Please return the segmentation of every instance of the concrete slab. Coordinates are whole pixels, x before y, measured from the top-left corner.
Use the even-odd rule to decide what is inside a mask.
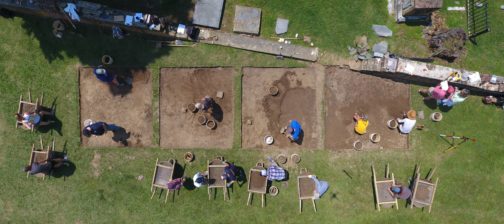
[[[193,24],[203,26],[215,28],[220,28],[220,24],[224,5],[224,0],[197,0],[195,7],[195,11],[193,17]]]
[[[234,23],[233,31],[236,32],[242,33],[253,34],[257,35],[260,33],[261,15],[261,9],[259,8],[248,7],[242,6],[237,5],[235,8],[235,12]]]

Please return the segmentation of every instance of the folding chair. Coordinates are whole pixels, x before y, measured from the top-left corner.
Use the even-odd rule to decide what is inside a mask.
[[[209,200],[211,200],[211,189],[223,188],[224,199],[225,201],[228,196],[227,187],[227,180],[223,179],[222,181],[221,176],[224,172],[226,165],[222,157],[218,157],[212,161],[208,161],[208,167],[207,165],[208,171],[208,190]]]
[[[390,193],[389,191],[390,187],[396,185],[396,184],[393,172],[390,176],[389,170],[389,166],[387,163],[386,167],[385,178],[383,179],[377,180],[376,173],[376,172],[373,165],[372,166],[372,174],[374,191],[376,207],[378,211],[380,211],[380,207],[383,206],[389,208],[395,206],[398,211],[398,203],[397,198],[393,197]]]
[[[35,144],[32,144],[32,145],[29,162],[28,164],[29,166],[36,162],[41,164],[46,163],[49,158],[51,153],[54,149],[55,145],[55,141],[53,138],[52,144],[51,144],[47,146],[47,150],[44,150],[44,146],[43,143],[41,136],[40,139],[40,148],[38,149],[35,148]],[[38,177],[42,177],[44,181],[47,174],[43,172],[33,175]],[[27,175],[27,179],[30,175],[30,172],[28,170]]]
[[[412,190],[412,196],[410,202],[410,208],[416,207],[424,209],[426,207],[428,207],[428,212],[430,213],[432,209],[432,205],[434,200],[435,195],[439,179],[440,178],[436,178],[436,180],[433,184],[432,180],[432,176],[434,175],[436,168],[432,168],[425,179],[420,179],[420,168],[418,165],[415,170],[414,179]]]
[[[28,89],[28,101],[24,101],[23,99],[23,95],[21,94],[19,99],[19,103],[17,113],[22,115],[26,112],[31,113],[38,111],[40,108],[43,102],[43,92],[39,103],[39,98],[36,98],[36,102],[32,102],[31,93],[30,89],[29,91]],[[26,129],[23,125],[23,123],[17,120],[16,121],[16,129],[20,126]],[[33,127],[29,130],[34,131],[34,127],[32,126]]]
[[[255,167],[251,168],[249,172],[248,189],[249,194],[248,196],[247,205],[249,205],[253,196],[254,193],[260,194],[262,199],[262,207],[266,206],[265,205],[265,195],[267,191],[267,181],[268,181],[266,176],[262,176],[261,173],[262,170],[265,170],[264,166],[265,165],[261,163],[257,163]]]
[[[167,191],[165,198],[165,204],[167,201],[170,191],[168,188],[168,182],[172,180],[176,162],[176,160],[172,159],[167,160],[169,161],[161,161],[160,163],[157,157],[153,176],[153,177],[151,185],[151,193],[152,191],[151,200],[158,189],[161,189],[160,194],[161,196],[163,189]]]
[[[302,168],[300,174],[297,179],[298,179],[298,188],[299,210],[300,214],[302,211],[302,201],[306,199],[311,199],[312,201],[313,207],[315,212],[317,212],[315,201],[315,192],[316,188],[314,180],[309,177],[310,173],[308,173],[307,168]]]

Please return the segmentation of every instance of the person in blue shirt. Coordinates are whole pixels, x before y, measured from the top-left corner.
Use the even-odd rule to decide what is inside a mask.
[[[115,78],[115,75],[111,74],[105,69],[101,67],[99,67],[94,69],[94,75],[95,75],[97,79],[105,83],[110,84],[117,84],[117,82]]]
[[[289,120],[289,124],[290,123],[286,131],[287,132],[287,136],[291,141],[295,142],[299,141],[301,133],[302,133],[302,128],[300,124],[297,120]]]

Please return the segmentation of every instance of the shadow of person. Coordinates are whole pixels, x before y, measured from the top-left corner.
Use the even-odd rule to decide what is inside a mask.
[[[196,188],[196,186],[195,186],[193,181],[192,178],[186,178],[185,182],[183,184],[184,188],[190,191],[195,190]]]
[[[212,113],[211,113],[213,118],[219,122],[222,122],[223,118],[223,111],[219,104],[218,104],[214,102],[213,106],[212,107]]]
[[[133,84],[133,76],[131,72],[132,71],[130,71],[126,72],[116,73],[116,79],[118,84],[116,85],[109,85],[109,89],[111,93],[115,96],[119,95],[122,97],[132,92]]]
[[[57,168],[54,168],[52,172],[51,173],[51,177],[59,178],[63,177],[65,178],[73,175],[76,169],[76,167],[74,163],[70,161],[66,161],[64,164]]]
[[[449,112],[453,107],[452,105],[452,107],[440,105],[439,107],[440,111],[445,112]]]
[[[37,130],[42,133],[46,133],[50,131],[51,131],[51,135],[53,130],[57,132],[60,136],[62,136],[62,132],[61,132],[63,124],[57,117],[56,114],[56,105],[55,103],[56,99],[55,99],[52,104],[50,108],[42,106],[40,107],[40,111],[51,112],[54,114],[51,117],[50,115],[42,116],[42,121],[45,122],[52,122],[47,125],[37,127]]]
[[[112,141],[118,142],[124,145],[124,146],[128,146],[128,141],[127,141],[130,137],[131,133],[126,131],[124,128],[111,124],[109,124],[109,128],[113,133]]]
[[[179,163],[175,163],[173,175],[173,179],[184,177],[185,169],[185,164],[183,168]]]
[[[298,140],[294,141],[293,142],[299,145],[302,145],[304,138],[304,130],[301,129],[301,132],[300,132]]]
[[[238,170],[238,174],[236,175],[237,179],[237,182],[240,188],[241,187],[246,183],[247,183],[247,178],[245,170],[240,166],[236,166],[235,164],[236,169]]]
[[[431,109],[436,109],[438,104],[437,105],[437,100],[433,98],[424,98],[424,100],[423,100],[425,105]]]

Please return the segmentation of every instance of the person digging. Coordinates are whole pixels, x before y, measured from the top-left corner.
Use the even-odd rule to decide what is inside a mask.
[[[356,122],[355,125],[354,130],[357,134],[362,135],[367,133],[367,128],[369,124],[368,117],[368,115],[355,113],[353,117],[354,121]]]
[[[416,112],[415,110],[411,110],[404,114],[402,119],[397,118],[397,122],[399,123],[399,131],[403,134],[408,134],[412,131],[416,124]]]
[[[282,130],[282,134],[285,134],[290,141],[293,142],[299,143],[301,132],[302,134],[302,128],[300,124],[297,120],[289,120],[289,125],[283,128]]]

